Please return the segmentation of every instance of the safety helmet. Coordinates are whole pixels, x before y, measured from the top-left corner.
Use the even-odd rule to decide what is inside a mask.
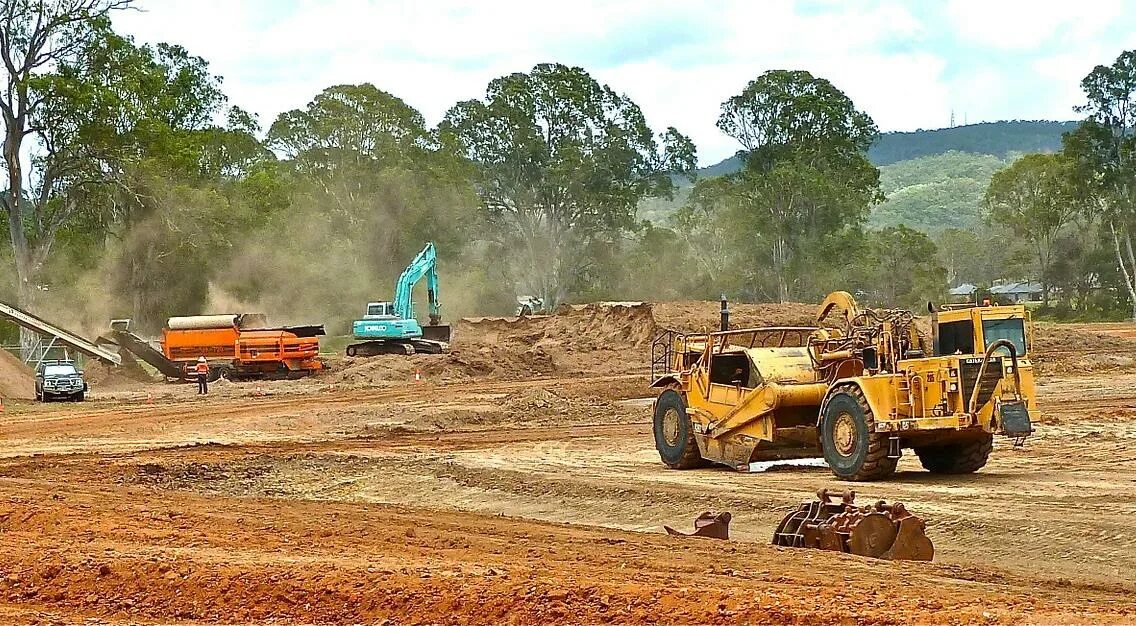
[[[200,362],[206,362],[206,358],[204,356],[200,356],[197,361]]]

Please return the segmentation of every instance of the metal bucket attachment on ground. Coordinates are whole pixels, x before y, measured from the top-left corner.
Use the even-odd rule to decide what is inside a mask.
[[[896,560],[932,560],[934,553],[933,543],[926,535],[924,521],[913,515],[900,503],[889,504],[881,501],[869,506],[857,507],[854,502],[855,494],[852,490],[836,491],[822,489],[818,491],[818,501],[804,503],[781,521],[774,533],[772,543],[779,546],[813,548],[838,551],[864,556]]]
[[[704,512],[695,519],[694,524],[695,529],[693,533],[683,533],[668,526],[664,526],[665,531],[670,535],[677,536],[704,537],[728,540],[728,530],[731,517],[731,513],[727,512],[716,513],[710,512]]]
[[[451,339],[451,326],[447,324],[440,324],[436,325],[426,325],[422,326],[422,338],[426,340],[444,342],[449,343]]]

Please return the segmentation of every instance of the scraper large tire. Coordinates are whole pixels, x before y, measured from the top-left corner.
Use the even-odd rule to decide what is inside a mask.
[[[846,385],[837,389],[825,402],[820,427],[820,440],[825,459],[834,475],[840,480],[855,481],[871,481],[887,477],[895,472],[898,459],[888,458],[888,443],[886,434],[876,433],[873,414],[861,390],[856,385]]]
[[[654,440],[662,461],[669,467],[676,469],[688,469],[703,466],[707,464],[701,457],[683,398],[678,392],[669,389],[662,392],[655,403],[654,422]]]
[[[916,453],[923,467],[930,472],[940,474],[959,474],[974,473],[986,465],[993,446],[993,436],[987,432],[972,440],[942,445],[915,448]]]

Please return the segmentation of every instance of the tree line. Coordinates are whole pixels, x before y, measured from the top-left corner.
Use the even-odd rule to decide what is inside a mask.
[[[171,315],[256,308],[290,320],[326,321],[336,333],[368,299],[387,297],[399,272],[426,240],[437,242],[443,271],[442,299],[451,314],[507,313],[521,296],[537,296],[548,304],[599,299],[666,299],[815,300],[833,288],[849,289],[874,302],[911,306],[943,296],[950,280],[999,279],[998,263],[1043,277],[1049,292],[1078,305],[1105,292],[1116,302],[1136,302],[1136,264],[1131,251],[1130,95],[1117,97],[1118,69],[1098,68],[1085,81],[1087,121],[1068,137],[1061,155],[1030,156],[997,175],[986,196],[991,232],[1012,232],[1015,245],[989,248],[988,233],[946,231],[937,241],[901,224],[869,229],[867,216],[882,199],[879,171],[866,157],[878,131],[873,120],[832,83],[803,71],[775,70],[762,73],[722,104],[717,127],[737,141],[744,168],[727,176],[695,179],[696,147],[676,128],[651,129],[637,103],[579,68],[550,62],[492,80],[478,99],[455,103],[436,126],[396,95],[368,83],[333,85],[267,124],[229,102],[206,60],[175,44],[141,45],[113,30],[110,16],[131,0],[8,0],[0,24],[4,190],[0,203],[9,226],[0,257],[12,270],[3,295],[30,309],[94,329],[111,317],[130,317],[151,330]],[[649,198],[669,198],[687,181],[694,182],[684,206],[664,224],[643,220],[637,210]],[[1028,168],[1035,182],[1015,182]]]
[[[1076,109],[1086,117],[1076,128],[1064,134],[1059,152],[1024,155],[993,176],[984,200],[989,223],[1012,232],[1015,241],[1005,248],[1016,250],[1027,273],[1040,283],[1044,305],[1057,316],[1091,318],[1114,316],[1123,311],[1136,320],[1136,259],[1131,241],[1136,233],[1136,163],[1132,159],[1136,141],[1133,131],[1136,123],[1136,51],[1125,51],[1110,65],[1097,65],[1080,82],[1086,101]]]
[[[437,242],[443,262],[445,302],[455,311],[509,311],[522,293],[554,304],[589,291],[614,293],[627,284],[620,271],[625,236],[638,230],[636,207],[645,197],[672,194],[676,177],[692,173],[696,162],[693,142],[673,128],[651,129],[637,104],[578,68],[549,63],[492,80],[481,99],[455,103],[436,127],[397,96],[368,83],[329,86],[300,108],[282,113],[263,128],[254,115],[228,104],[221,81],[205,60],[176,45],[140,45],[113,30],[110,16],[131,0],[5,1],[0,36],[2,57],[5,190],[0,200],[9,227],[2,255],[13,271],[5,296],[32,310],[87,311],[95,324],[113,315],[127,316],[152,329],[172,314],[197,312],[209,307],[261,307],[279,315],[331,316],[333,323],[351,319],[368,299],[387,297],[399,272],[428,239]]]

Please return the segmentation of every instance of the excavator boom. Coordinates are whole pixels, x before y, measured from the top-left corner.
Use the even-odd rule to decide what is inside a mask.
[[[438,325],[440,321],[440,304],[438,298],[438,286],[437,263],[436,250],[433,242],[429,242],[416,256],[400,275],[396,288],[393,304],[395,309],[395,313],[403,319],[414,319],[414,311],[412,294],[414,286],[425,277],[427,284],[429,325]]]

